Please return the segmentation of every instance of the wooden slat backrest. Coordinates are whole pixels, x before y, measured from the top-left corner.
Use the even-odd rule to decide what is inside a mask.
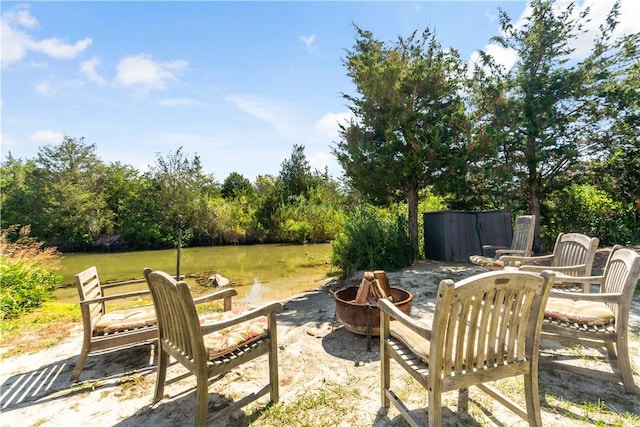
[[[550,288],[544,286],[545,278],[538,274],[514,271],[499,273],[484,273],[461,281],[456,284],[450,280],[445,280],[440,283],[433,322],[430,350],[430,365],[440,366],[445,377],[480,370],[502,367],[508,364],[530,360],[534,357],[538,343],[532,341],[541,326],[543,313],[540,307],[546,300]]]
[[[535,227],[535,215],[524,215],[517,217],[515,222],[511,249],[527,251],[526,255],[530,255],[533,244]]]
[[[149,273],[147,279],[154,303],[158,324],[159,340],[169,354],[178,359],[190,370],[200,369],[200,367],[204,367],[202,372],[206,372],[207,357],[200,322],[190,290],[185,282],[176,282],[171,276],[161,271],[154,271]]]
[[[75,280],[80,299],[80,301],[92,300],[105,296],[101,286],[96,266],[92,266],[81,272],[75,275]],[[105,312],[106,308],[104,302],[97,302],[99,303],[85,305],[81,303],[81,310],[87,313],[82,315],[85,321],[90,319],[90,325],[87,325],[92,331],[96,323]]]
[[[554,254],[552,262],[552,267],[558,267],[585,264],[584,270],[578,271],[567,272],[567,274],[578,276],[586,276],[590,275],[597,248],[599,243],[599,239],[595,237],[591,237],[577,233],[570,233],[564,234],[559,234],[554,247]]]
[[[620,313],[628,313],[635,289],[640,278],[640,255],[631,249],[625,248],[621,248],[612,252],[605,268],[601,292],[605,294],[620,294],[620,303],[614,303],[608,302],[607,304],[614,313],[616,320],[616,324],[622,321],[623,316],[625,323],[629,315],[619,316]]]

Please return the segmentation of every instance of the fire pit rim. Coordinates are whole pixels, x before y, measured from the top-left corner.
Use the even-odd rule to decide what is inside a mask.
[[[366,303],[362,304],[357,304],[353,301],[349,301],[338,297],[338,293],[353,289],[358,289],[358,286],[348,286],[335,291],[334,291],[333,295],[335,299],[340,301],[346,304],[358,307],[366,306],[371,304]],[[410,291],[396,287],[391,287],[392,292],[394,290],[400,291],[407,294],[407,298],[401,301],[394,301],[394,305],[397,305],[410,302],[413,300],[414,296]]]
[[[351,300],[344,300],[341,295],[348,291],[352,293],[354,298],[358,288],[357,286],[349,286],[336,291],[333,294],[336,304],[336,316],[348,331],[362,335],[367,335],[367,324],[363,317],[366,313],[367,308],[371,310],[371,322],[370,329],[372,335],[379,335],[380,328],[379,323],[380,312],[378,307],[367,303],[363,304],[357,304]],[[396,291],[408,296],[400,301],[394,301],[394,305],[406,314],[410,315],[411,304],[414,297],[413,293],[407,290],[391,286],[392,294]]]

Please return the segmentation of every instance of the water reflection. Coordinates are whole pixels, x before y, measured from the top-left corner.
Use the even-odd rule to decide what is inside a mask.
[[[243,298],[243,300],[248,302],[259,301],[263,300],[263,295],[265,290],[264,287],[258,278],[254,278],[254,281],[249,291]]]
[[[214,290],[208,284],[208,277],[217,273],[229,279],[243,301],[282,300],[298,293],[316,288],[331,276],[337,274],[330,265],[330,244],[288,245],[270,244],[266,245],[185,248],[181,249],[181,273],[187,276],[186,282],[199,294]],[[54,294],[56,300],[64,302],[78,302],[77,292],[73,283],[73,275],[92,265],[96,265],[102,282],[126,280],[141,278],[143,268],[148,267],[175,275],[176,267],[176,250],[171,250],[97,254],[66,254],[62,260],[63,283],[72,286],[56,290]],[[134,285],[129,290],[144,289],[146,283]],[[195,280],[198,276],[206,280]]]

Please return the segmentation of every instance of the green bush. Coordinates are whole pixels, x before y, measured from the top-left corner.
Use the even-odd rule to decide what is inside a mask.
[[[343,230],[338,234],[332,244],[331,262],[340,269],[345,277],[351,276],[358,270],[371,270],[378,269],[393,270],[410,265],[411,253],[410,241],[406,226],[406,219],[400,215],[395,215],[385,210],[368,207],[361,211],[350,214],[346,220]]]
[[[546,223],[541,229],[542,239],[546,247],[552,247],[559,233],[577,232],[600,238],[600,246],[610,246],[616,244],[626,245],[633,241],[633,232],[627,220],[624,206],[619,202],[614,200],[605,192],[590,184],[574,184],[554,194],[547,206],[545,217],[547,218]]]
[[[16,225],[0,231],[0,320],[7,320],[28,312],[42,305],[42,303],[50,297],[52,292],[61,281],[61,276],[55,274],[60,256],[55,248],[43,248],[43,244],[29,236],[30,230],[29,226],[19,229]]]
[[[14,318],[21,314],[26,313],[41,306],[43,302],[50,298],[52,292],[61,281],[61,276],[40,266],[35,262],[20,260],[10,260],[2,255],[0,267],[0,279],[2,286],[0,292],[0,319],[4,320]]]
[[[319,190],[312,189],[309,196],[300,195],[289,198],[289,203],[280,205],[274,216],[278,223],[276,237],[280,241],[300,243],[310,243],[327,242],[333,239],[340,230],[340,226],[344,221],[344,215],[338,207],[331,203],[323,200]]]

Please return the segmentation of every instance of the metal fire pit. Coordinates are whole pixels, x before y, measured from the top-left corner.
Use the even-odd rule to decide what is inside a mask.
[[[346,329],[354,333],[368,336],[380,334],[380,311],[377,306],[368,304],[356,304],[354,301],[359,287],[349,287],[334,292],[334,297],[336,301],[336,316],[342,323]],[[391,292],[395,306],[409,316],[413,298],[413,294],[405,290],[392,287]]]

